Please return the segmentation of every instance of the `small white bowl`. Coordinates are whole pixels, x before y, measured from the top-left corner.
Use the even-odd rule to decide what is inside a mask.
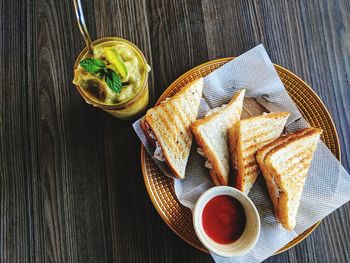
[[[218,186],[211,188],[201,195],[194,208],[193,219],[194,228],[197,236],[204,246],[210,251],[220,256],[227,257],[233,257],[243,255],[252,249],[255,245],[259,237],[260,231],[260,218],[255,206],[248,196],[233,187],[225,186]],[[220,244],[211,239],[206,233],[202,224],[202,213],[205,206],[210,200],[219,195],[228,195],[233,197],[239,201],[243,207],[246,215],[246,226],[244,231],[240,238],[231,244]]]

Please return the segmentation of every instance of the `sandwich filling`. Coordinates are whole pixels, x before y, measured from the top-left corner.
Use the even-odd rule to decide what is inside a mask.
[[[227,106],[227,104],[223,104],[221,107],[217,107],[210,110],[206,113],[205,117],[207,117],[215,113],[217,113],[226,108]]]
[[[197,153],[205,158],[206,158],[205,167],[209,169],[213,169],[213,168],[209,160],[205,154],[202,148],[198,147],[197,149]]]
[[[271,177],[271,181],[274,187],[275,196],[279,199],[282,191],[281,189],[275,180],[275,179],[272,175]]]
[[[163,162],[165,161],[165,158],[160,145],[159,144],[157,140],[155,140],[156,146],[156,148],[154,152],[154,158],[155,158],[160,161]]]
[[[156,146],[156,148],[153,155],[155,159],[160,160],[158,161],[164,162],[165,160],[165,158],[160,145],[159,144],[156,138],[156,137],[146,121],[145,120],[145,125],[150,138],[152,139]]]

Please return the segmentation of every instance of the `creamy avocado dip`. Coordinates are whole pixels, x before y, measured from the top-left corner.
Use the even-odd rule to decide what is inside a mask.
[[[150,68],[147,64],[143,63],[139,56],[131,47],[126,44],[122,43],[111,44],[110,42],[95,45],[93,58],[95,58],[103,61],[107,69],[111,69],[118,75],[122,83],[122,89],[118,92],[113,90],[108,86],[104,77],[100,77],[99,75],[88,72],[80,65],[75,69],[73,83],[80,86],[82,90],[99,101],[105,104],[118,104],[129,100],[135,96],[140,89],[145,78],[150,70]],[[83,59],[90,58],[86,54]]]

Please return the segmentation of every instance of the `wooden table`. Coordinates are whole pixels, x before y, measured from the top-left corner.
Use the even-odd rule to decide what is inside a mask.
[[[68,0],[2,0],[0,10],[0,58],[1,72],[0,159],[0,262],[213,262],[210,256],[191,247],[174,234],[161,219],[154,208],[145,189],[140,167],[140,143],[129,122],[123,122],[85,103],[72,84],[74,60],[84,45],[76,24],[72,2]],[[338,130],[342,151],[342,164],[350,171],[350,2],[346,0],[271,1],[193,0],[186,1],[168,0],[137,1],[121,0],[83,1],[89,29],[93,38],[118,36],[131,40],[143,50],[152,68],[150,79],[152,104],[172,81],[192,67],[212,59],[229,56],[237,56],[262,42],[273,61],[294,72],[311,85],[329,109]],[[287,252],[271,258],[266,262],[350,262],[350,204],[347,204],[325,219],[315,232],[303,242]]]

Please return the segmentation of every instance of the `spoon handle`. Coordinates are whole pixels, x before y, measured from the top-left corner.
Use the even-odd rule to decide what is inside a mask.
[[[87,29],[86,25],[82,8],[81,1],[79,0],[73,0],[76,16],[79,28],[82,34],[85,41],[87,47],[90,53],[93,54],[93,47],[91,39]]]

